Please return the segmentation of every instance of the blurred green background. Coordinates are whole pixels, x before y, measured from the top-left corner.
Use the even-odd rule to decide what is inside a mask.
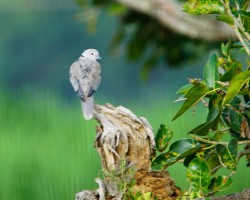
[[[175,134],[175,139],[187,137],[186,132],[199,123],[205,120],[202,114],[206,110],[199,105],[194,118],[191,111],[183,117],[172,123],[171,119],[181,104],[172,103],[177,97],[174,92],[187,81],[187,77],[202,77],[202,68],[208,55],[204,56],[199,60],[177,69],[160,65],[152,71],[146,81],[140,77],[141,64],[140,60],[133,63],[126,60],[123,50],[112,57],[108,49],[109,43],[117,28],[118,24],[117,19],[102,11],[98,21],[95,33],[89,34],[79,15],[82,11],[72,0],[51,1],[47,0],[14,0],[10,1],[0,0],[0,122],[0,200],[65,200],[74,199],[74,194],[84,189],[93,189],[97,187],[94,179],[100,175],[101,169],[100,161],[94,148],[95,128],[96,122],[83,120],[80,104],[73,91],[68,79],[69,66],[78,58],[84,49],[91,48],[98,49],[102,58],[100,62],[102,66],[102,82],[95,96],[96,103],[103,104],[108,102],[116,106],[122,105],[130,109],[136,114],[147,118],[156,132],[161,123],[166,124],[172,128]],[[249,187],[248,172],[243,160],[231,189],[226,194],[242,190],[242,188]],[[185,168],[180,164],[169,169],[171,175],[178,185],[187,190]]]

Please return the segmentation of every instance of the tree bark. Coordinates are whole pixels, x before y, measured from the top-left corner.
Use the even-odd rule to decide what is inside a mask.
[[[188,14],[182,11],[182,4],[176,0],[141,0],[137,1],[133,0],[114,0],[117,2],[129,8],[148,15],[156,19],[160,22],[165,26],[174,31],[180,34],[185,35],[191,38],[195,38],[210,41],[221,41],[226,40],[230,37],[236,38],[236,34],[234,32],[232,28],[225,24],[220,22],[213,19],[208,16],[196,16]]]
[[[247,189],[243,190],[243,191],[239,193],[233,194],[222,196],[216,197],[212,197],[211,200],[250,200],[250,189]]]
[[[103,106],[95,105],[94,118],[101,124],[96,128],[97,136],[95,142],[95,146],[99,154],[101,159],[104,177],[104,180],[96,179],[96,181],[99,185],[99,189],[96,191],[83,191],[77,194],[76,200],[93,199],[122,199],[123,197],[128,191],[134,195],[139,192],[142,194],[149,192],[151,192],[153,196],[159,199],[175,199],[180,194],[180,190],[174,183],[167,171],[159,172],[152,172],[150,169],[150,159],[154,152],[153,147],[155,142],[152,127],[144,117],[138,117],[129,110],[121,106],[115,107],[109,104]]]

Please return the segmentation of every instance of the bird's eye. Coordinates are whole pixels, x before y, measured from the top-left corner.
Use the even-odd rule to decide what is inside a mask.
[[[92,53],[91,53],[92,55],[94,54]]]

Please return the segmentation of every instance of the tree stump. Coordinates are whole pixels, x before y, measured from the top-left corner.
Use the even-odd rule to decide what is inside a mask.
[[[76,194],[76,200],[90,200],[94,199],[107,200],[111,199],[115,200],[122,199],[127,195],[144,194],[151,191],[152,196],[161,199],[175,199],[180,194],[180,190],[174,183],[166,171],[160,172],[152,172],[150,169],[150,159],[155,153],[153,148],[155,144],[153,131],[151,126],[146,119],[142,117],[138,117],[129,110],[121,106],[115,107],[109,104],[102,106],[96,104],[95,106],[94,117],[100,125],[96,127],[97,136],[95,142],[95,147],[100,156],[104,175],[104,181],[97,177],[96,181],[100,187],[95,191],[83,191]]]

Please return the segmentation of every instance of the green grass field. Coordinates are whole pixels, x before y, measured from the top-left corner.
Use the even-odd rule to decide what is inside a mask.
[[[39,95],[33,95],[28,93],[21,96],[1,95],[0,98],[0,192],[0,200],[73,200],[76,193],[84,189],[93,189],[98,187],[94,181],[95,177],[99,176],[101,169],[99,158],[94,148],[93,142],[95,137],[94,120],[88,121],[84,121],[82,117],[79,102],[75,101],[74,105],[61,101],[59,98],[46,93]],[[203,115],[198,113],[194,119],[191,111],[183,117],[173,123],[169,122],[180,104],[174,105],[168,101],[162,101],[157,105],[140,105],[134,104],[127,107],[140,116],[146,117],[152,125],[156,131],[160,123],[165,123],[173,128],[175,135],[175,139],[187,137],[186,132],[204,119]],[[238,170],[233,187],[226,192],[229,193],[242,190],[241,188],[250,187],[249,175],[249,169],[245,168],[244,159]],[[170,174],[176,181],[179,186],[187,188],[185,173],[185,168],[180,164],[169,167]]]

